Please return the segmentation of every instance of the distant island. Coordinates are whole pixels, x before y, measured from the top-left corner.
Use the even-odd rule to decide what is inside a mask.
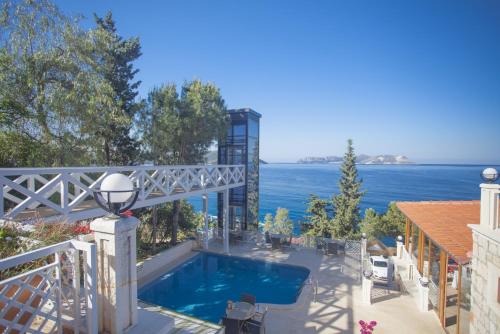
[[[371,156],[364,154],[362,154],[357,156],[356,162],[359,164],[363,164],[367,165],[374,164],[414,164],[414,162],[409,160],[406,156],[400,155],[381,155]],[[343,159],[342,157],[334,156],[327,156],[325,157],[308,157],[298,160],[297,163],[310,164],[318,164],[337,163],[341,163]]]

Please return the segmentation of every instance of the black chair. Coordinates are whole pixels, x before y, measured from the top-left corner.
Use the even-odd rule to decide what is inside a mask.
[[[222,320],[222,324],[224,325],[226,334],[238,334],[240,333],[241,325],[239,320],[235,319],[227,318],[228,317],[223,317]]]
[[[271,239],[270,235],[268,231],[266,231],[264,235],[265,235],[265,242],[266,244],[270,244],[271,243]]]
[[[338,246],[336,242],[329,242],[327,245],[327,251],[329,255],[337,255],[338,253]]]
[[[271,241],[272,247],[273,250],[278,249],[282,248],[281,247],[281,239],[279,238],[271,237]]]
[[[249,303],[253,305],[255,305],[256,301],[256,297],[255,296],[248,293],[241,293],[240,296],[240,300],[241,302],[245,302]]]
[[[265,319],[267,312],[267,308],[262,315],[260,321],[252,318],[248,320],[244,323],[244,327],[246,332],[252,334],[264,334],[265,332]]]

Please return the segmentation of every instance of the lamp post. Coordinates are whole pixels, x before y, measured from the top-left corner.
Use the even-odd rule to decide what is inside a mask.
[[[497,170],[495,168],[489,167],[490,168],[485,168],[481,173],[481,177],[485,182],[489,183],[493,183],[498,180],[499,176],[499,174]]]
[[[396,244],[397,246],[396,250],[397,252],[396,256],[400,259],[402,258],[403,248],[403,237],[400,235],[398,235]]]
[[[136,228],[140,222],[137,218],[125,216],[124,212],[133,207],[138,197],[138,189],[134,187],[132,182],[125,174],[115,173],[105,177],[101,184],[99,189],[93,189],[95,199],[98,205],[110,214],[91,222],[91,228],[94,232],[94,236],[97,247],[98,275],[98,281],[99,331],[104,333],[115,334],[123,333],[137,324],[138,319],[137,300],[136,236]]]
[[[94,198],[97,204],[106,211],[110,213],[107,217],[109,219],[115,219],[123,216],[123,213],[133,207],[137,200],[139,192],[139,189],[135,188],[131,180],[127,176],[120,173],[114,173],[105,177],[101,184],[99,189],[94,189]]]

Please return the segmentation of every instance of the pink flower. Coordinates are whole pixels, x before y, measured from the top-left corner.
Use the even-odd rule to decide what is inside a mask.
[[[377,324],[377,322],[375,321],[370,321],[370,325],[373,327],[375,327]]]
[[[359,325],[364,326],[367,324],[362,320],[360,320],[359,323]]]

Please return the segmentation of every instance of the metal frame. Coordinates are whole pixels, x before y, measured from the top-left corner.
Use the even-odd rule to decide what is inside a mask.
[[[136,185],[139,190],[138,199],[133,209],[203,194],[210,192],[220,192],[245,185],[245,165],[226,165],[146,166],[112,167],[37,168],[0,168],[0,219],[19,219],[21,214],[27,215],[34,219],[40,209],[51,212],[43,216],[47,219],[58,219],[62,216],[69,221],[74,221],[102,216],[107,213],[93,202],[93,189],[99,188],[102,181],[107,175],[118,172],[127,175]]]

